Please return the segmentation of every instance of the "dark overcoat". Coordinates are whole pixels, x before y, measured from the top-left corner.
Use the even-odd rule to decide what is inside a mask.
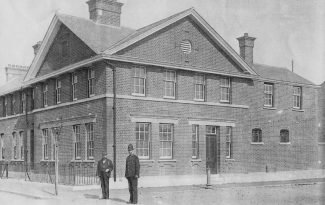
[[[98,176],[102,177],[104,174],[108,175],[109,178],[111,176],[111,172],[113,169],[113,164],[111,160],[106,158],[102,158],[102,159],[98,161],[97,168],[97,176]],[[106,170],[109,169],[109,170],[107,173]]]
[[[140,170],[140,166],[139,159],[136,155],[132,154],[127,157],[126,162],[125,177],[134,177],[136,176],[141,177],[139,176]]]

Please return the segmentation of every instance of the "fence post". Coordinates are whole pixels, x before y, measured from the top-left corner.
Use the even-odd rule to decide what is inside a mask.
[[[8,180],[8,172],[9,162],[7,160],[6,165],[6,169],[5,167],[6,171],[6,177]]]
[[[207,167],[207,182],[206,187],[207,189],[211,188],[211,172],[210,167]]]

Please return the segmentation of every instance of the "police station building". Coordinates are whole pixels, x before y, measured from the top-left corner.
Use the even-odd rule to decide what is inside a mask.
[[[55,142],[59,145],[59,164],[93,164],[100,159],[103,151],[107,151],[112,157],[116,156],[116,165],[117,177],[123,177],[128,144],[132,142],[141,164],[141,176],[170,175],[203,175],[209,167],[212,174],[318,169],[322,163],[318,157],[318,126],[317,99],[319,87],[309,81],[285,68],[253,63],[253,58],[255,38],[246,33],[238,38],[239,54],[192,8],[181,12],[137,30],[121,26],[120,21],[122,3],[112,0],[88,0],[90,20],[58,13],[53,18],[43,40],[34,46],[35,56],[25,75],[9,82],[0,89],[0,127],[1,143],[0,160],[18,164],[23,163],[35,164],[50,163],[54,161]],[[61,129],[58,141],[54,140],[58,133],[53,131],[57,128]]]

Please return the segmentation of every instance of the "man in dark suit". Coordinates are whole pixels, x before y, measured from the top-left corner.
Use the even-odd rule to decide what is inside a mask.
[[[102,159],[98,161],[97,168],[97,176],[99,176],[101,184],[102,194],[102,198],[105,199],[109,199],[109,180],[111,173],[111,172],[113,169],[113,164],[111,160],[109,158],[108,160],[108,155],[105,153],[103,153],[103,157]]]
[[[138,195],[137,190],[139,174],[140,170],[140,166],[139,159],[133,152],[134,151],[133,146],[132,144],[129,144],[128,147],[129,156],[126,159],[126,164],[125,177],[126,177],[128,181],[128,185],[130,194],[130,201],[127,203],[137,204],[138,199]]]

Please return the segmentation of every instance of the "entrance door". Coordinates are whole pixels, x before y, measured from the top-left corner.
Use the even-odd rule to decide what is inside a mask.
[[[209,167],[211,171],[211,174],[216,174],[220,172],[220,128],[215,126],[206,126],[206,164],[207,168]]]

